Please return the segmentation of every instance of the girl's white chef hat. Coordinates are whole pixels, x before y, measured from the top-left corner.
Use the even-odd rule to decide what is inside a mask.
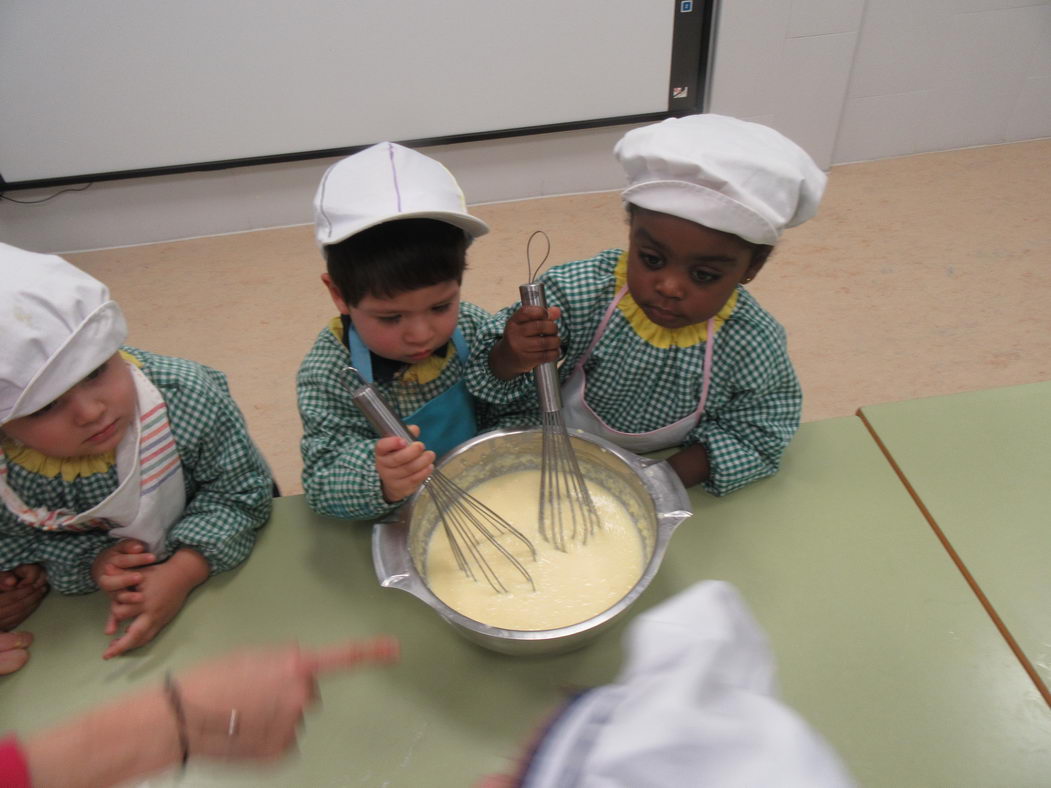
[[[57,256],[33,253],[0,243],[0,314],[3,325],[3,345],[0,351],[0,424],[31,414],[52,402],[82,380],[116,352],[127,336],[127,326],[120,307],[110,298],[107,286]]]
[[[622,194],[625,201],[642,208],[683,218],[713,229],[731,233],[753,243],[774,245],[785,228],[800,224],[815,215],[828,178],[804,150],[776,130],[760,124],[714,114],[701,114],[671,119],[630,131],[616,144],[614,152],[629,177],[629,185]]]

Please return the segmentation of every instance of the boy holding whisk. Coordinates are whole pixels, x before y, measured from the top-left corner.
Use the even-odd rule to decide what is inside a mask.
[[[384,141],[336,163],[325,172],[315,198],[315,235],[327,262],[321,278],[339,314],[321,332],[300,367],[297,380],[298,403],[304,430],[301,447],[304,464],[302,479],[308,505],[325,515],[364,520],[385,514],[418,489],[433,470],[435,458],[483,430],[495,426],[500,410],[475,401],[462,382],[462,371],[478,333],[490,316],[481,308],[459,300],[467,247],[490,228],[468,213],[457,181],[440,163],[404,146]],[[397,437],[379,438],[351,400],[348,388],[358,384],[357,378],[372,383],[420,441],[409,443]]]
[[[531,311],[509,306],[492,320],[470,363],[466,382],[476,397],[500,404],[529,401],[534,395],[529,371],[536,365],[536,354],[563,351],[560,376],[566,425],[600,436],[638,453],[677,447],[668,460],[687,487],[699,483],[718,496],[776,472],[784,450],[799,425],[802,394],[788,355],[784,329],[743,286],[758,276],[783,231],[814,216],[827,178],[802,148],[767,126],[718,115],[704,114],[668,120],[628,132],[614,149],[630,181],[623,194],[629,217],[629,247],[555,267],[543,276],[548,304],[561,309],[557,338]]]

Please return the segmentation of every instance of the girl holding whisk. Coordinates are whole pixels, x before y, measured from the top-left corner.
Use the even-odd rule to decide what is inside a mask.
[[[527,401],[535,396],[529,371],[560,346],[563,413],[567,426],[598,435],[638,453],[677,447],[668,460],[687,487],[699,483],[718,496],[775,473],[800,420],[801,391],[787,352],[785,330],[744,287],[759,274],[783,231],[814,216],[827,178],[803,150],[772,128],[724,116],[705,114],[667,120],[626,133],[614,150],[630,181],[623,193],[629,216],[628,251],[613,249],[586,260],[557,265],[541,277],[550,311],[513,305],[495,316],[473,355],[466,378],[469,389],[479,398],[502,404]],[[559,317],[557,338],[551,335],[552,319]]]
[[[475,435],[480,429],[496,426],[497,409],[474,401],[462,382],[462,371],[478,331],[490,317],[486,311],[459,298],[469,243],[489,230],[486,224],[468,213],[456,179],[439,162],[401,145],[383,142],[337,162],[325,172],[315,198],[315,232],[327,263],[322,280],[339,314],[322,330],[302,363],[297,378],[298,405],[304,429],[301,445],[304,467],[302,479],[308,505],[324,515],[364,520],[385,514],[418,489],[433,471],[435,458]],[[349,388],[371,382],[420,440],[409,442],[397,437],[380,438],[350,398]]]

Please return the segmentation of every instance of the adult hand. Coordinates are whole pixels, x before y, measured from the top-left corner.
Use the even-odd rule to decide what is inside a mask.
[[[190,755],[226,759],[272,759],[281,755],[295,742],[297,727],[305,711],[317,698],[316,679],[326,673],[353,668],[365,664],[384,664],[397,661],[399,643],[391,637],[378,637],[369,641],[351,642],[315,650],[303,650],[295,646],[266,651],[245,651],[201,666],[177,677],[176,685],[184,713]]]

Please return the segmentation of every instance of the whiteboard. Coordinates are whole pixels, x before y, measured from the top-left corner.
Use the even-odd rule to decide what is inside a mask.
[[[688,4],[661,0],[220,0],[2,0],[0,6],[0,178],[8,186],[51,179],[150,170],[341,149],[387,140],[442,140],[463,135],[667,113],[674,22]]]

